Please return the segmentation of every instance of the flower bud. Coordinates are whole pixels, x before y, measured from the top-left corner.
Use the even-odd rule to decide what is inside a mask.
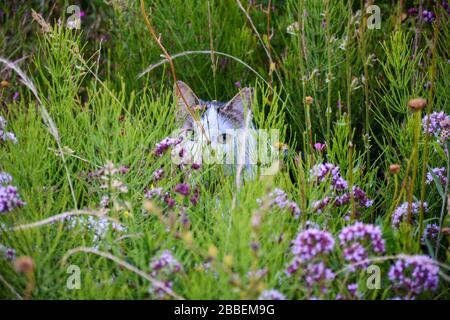
[[[17,258],[15,262],[15,268],[16,272],[21,273],[29,273],[33,271],[34,267],[34,262],[32,258],[28,256],[24,256]]]
[[[416,112],[421,110],[426,106],[427,102],[425,99],[421,98],[417,98],[409,100],[408,105],[411,111]]]
[[[391,164],[393,165],[390,165],[389,169],[392,174],[397,174],[399,173],[401,168],[400,165],[396,164]]]

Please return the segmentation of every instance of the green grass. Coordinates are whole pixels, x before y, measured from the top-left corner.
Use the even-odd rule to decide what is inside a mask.
[[[167,63],[138,78],[139,73],[162,59],[160,49],[150,36],[139,10],[139,1],[112,1],[110,6],[101,1],[80,1],[85,14],[80,31],[59,27],[52,22],[66,18],[67,1],[55,2],[54,7],[35,1],[3,7],[0,56],[12,61],[31,55],[18,64],[35,84],[40,103],[15,72],[1,64],[0,79],[10,83],[0,88],[0,115],[8,121],[8,130],[17,134],[18,144],[0,141],[0,171],[8,172],[26,205],[0,216],[0,245],[15,249],[17,257],[30,256],[34,262],[33,272],[25,274],[15,271],[15,262],[0,258],[0,297],[7,299],[157,299],[148,292],[151,259],[168,249],[183,267],[180,272],[155,278],[173,282],[173,292],[186,299],[257,299],[264,289],[276,289],[291,299],[351,297],[347,285],[358,282],[359,299],[388,299],[401,296],[387,276],[397,254],[429,255],[442,266],[438,290],[418,294],[417,299],[449,299],[449,237],[444,233],[436,257],[436,241],[420,244],[420,236],[427,223],[436,223],[448,228],[448,186],[438,182],[425,184],[424,172],[449,165],[448,155],[432,135],[427,140],[417,119],[436,110],[449,114],[448,15],[441,9],[438,23],[418,25],[412,16],[396,26],[397,12],[389,1],[381,1],[382,30],[354,30],[366,22],[356,14],[361,2],[307,0],[274,1],[268,20],[267,1],[242,1],[251,23],[235,1],[145,0],[147,12],[165,47],[172,55],[188,51],[217,50],[235,58],[206,54],[184,54],[174,60],[177,77],[190,85],[200,98],[225,101],[236,95],[235,81],[255,88],[254,120],[258,129],[280,129],[280,141],[290,146],[280,169],[274,176],[262,176],[236,185],[235,177],[224,175],[221,165],[206,165],[189,175],[171,163],[170,151],[161,157],[154,156],[154,146],[177,128],[172,76]],[[329,181],[318,183],[311,176],[311,168],[324,161],[338,165],[343,179],[363,189],[374,203],[370,208],[358,208],[360,221],[381,226],[387,252],[372,256],[388,258],[375,263],[381,270],[381,288],[375,291],[367,286],[367,269],[338,273],[347,265],[337,236],[345,226],[351,225],[352,202],[340,207],[328,206],[319,215],[313,205],[331,194]],[[292,261],[291,242],[310,224],[331,233],[337,241],[334,250],[323,259],[336,274],[324,293],[316,287],[309,289],[304,280],[286,275],[285,270]],[[107,230],[102,241],[94,241],[93,230],[63,220],[24,230],[14,228],[78,209],[103,214],[124,226],[124,231]],[[169,191],[183,180],[199,190],[199,202],[195,206],[180,195],[173,195],[178,204],[170,209],[164,201],[144,199],[145,192],[154,186]],[[402,223],[399,230],[391,228],[391,214],[401,203],[422,198],[430,205],[422,223]],[[282,188],[302,210],[299,219],[288,210],[268,205],[265,198],[275,188]],[[109,180],[88,176],[109,162],[130,168],[127,173],[113,175],[129,189],[121,193]],[[81,268],[81,288],[73,291],[67,287],[69,265]],[[52,32],[43,34],[31,15],[31,7],[54,25]],[[417,116],[408,109],[408,100],[420,96],[428,99],[428,106]],[[139,275],[98,252],[105,252],[145,272],[148,278]],[[285,30],[296,21],[305,26],[294,35]],[[165,174],[161,181],[155,181],[151,173],[163,166]],[[310,142],[327,143],[325,152],[315,151]],[[106,194],[112,199],[105,212],[100,204]],[[388,171],[391,164],[401,164],[397,176]],[[249,273],[264,269],[264,276],[254,278]],[[315,98],[311,106],[304,105],[307,95]],[[433,90],[423,89],[426,82],[431,82]],[[345,51],[339,47],[347,36]],[[13,98],[15,90],[21,94],[17,100]],[[327,17],[325,28],[320,24]]]

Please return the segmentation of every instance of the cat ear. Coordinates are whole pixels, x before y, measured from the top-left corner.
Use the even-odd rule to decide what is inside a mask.
[[[176,113],[177,119],[185,121],[185,127],[191,127],[193,119],[191,117],[189,112],[187,108],[191,108],[191,110],[195,110],[196,106],[199,104],[199,100],[192,90],[188,85],[181,81],[177,81],[177,82],[174,86],[174,98],[177,103],[179,111]],[[186,102],[188,105],[187,107]]]
[[[224,106],[221,108],[220,112],[226,117],[234,121],[238,126],[243,127],[245,124],[245,117],[250,114],[251,107],[254,95],[254,92],[252,88],[244,88]]]

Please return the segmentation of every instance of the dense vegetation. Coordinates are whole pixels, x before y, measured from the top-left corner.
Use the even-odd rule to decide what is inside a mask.
[[[13,0],[0,3],[0,261],[0,297],[10,299],[91,299],[108,298],[131,299],[395,299],[449,299],[449,251],[450,229],[448,184],[450,171],[449,44],[448,1],[377,1],[377,7],[368,7],[375,1],[309,0],[144,0],[148,26],[138,0],[59,1]],[[160,45],[171,55],[177,79],[185,81],[202,99],[228,101],[243,87],[256,88],[252,109],[256,128],[279,129],[280,139],[276,144],[283,152],[282,163],[276,174],[243,181],[224,173],[221,165],[174,165],[170,159],[174,141],[166,139],[179,125],[176,120],[177,107],[173,97],[174,75]],[[66,9],[73,4],[80,6],[81,29],[69,28],[73,12]]]

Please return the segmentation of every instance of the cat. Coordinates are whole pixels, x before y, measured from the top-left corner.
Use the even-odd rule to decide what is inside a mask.
[[[182,163],[195,163],[199,165],[203,163],[224,165],[225,174],[232,174],[236,172],[237,168],[241,167],[245,177],[254,177],[257,151],[256,144],[257,138],[255,132],[255,127],[252,117],[252,107],[254,92],[252,88],[244,88],[228,102],[206,101],[199,99],[190,87],[182,81],[178,81],[174,88],[174,98],[177,108],[176,117],[181,125],[180,132],[180,141],[172,151],[172,161]],[[192,114],[196,115],[194,120]]]

